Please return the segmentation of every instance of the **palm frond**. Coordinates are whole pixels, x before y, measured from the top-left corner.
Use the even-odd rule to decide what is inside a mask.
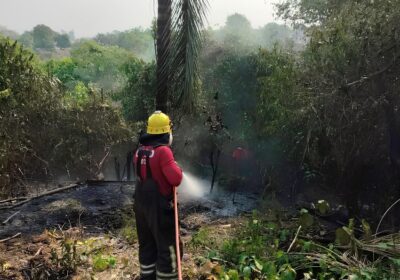
[[[208,6],[208,0],[178,0],[174,3],[172,21],[173,38],[171,41],[171,51],[170,70],[172,101],[174,107],[179,107],[183,112],[187,113],[193,110],[196,98],[196,87],[198,84],[198,58],[202,42],[202,33],[206,17],[206,13]]]

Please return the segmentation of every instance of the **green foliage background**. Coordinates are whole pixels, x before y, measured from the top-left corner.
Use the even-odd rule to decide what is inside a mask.
[[[1,109],[0,116],[1,137],[0,150],[0,186],[2,196],[10,195],[9,191],[17,191],[15,187],[10,190],[8,187],[24,179],[54,177],[61,173],[65,173],[88,177],[96,175],[96,165],[109,147],[129,140],[129,131],[119,113],[105,101],[100,101],[97,91],[91,91],[91,95],[84,84],[78,84],[73,90],[65,91],[59,81],[47,75],[39,63],[34,54],[22,48],[18,43],[1,37],[0,42],[0,102]]]

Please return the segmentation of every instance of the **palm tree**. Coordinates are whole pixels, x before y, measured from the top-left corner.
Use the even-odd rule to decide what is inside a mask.
[[[161,110],[167,112],[168,107],[179,108],[184,114],[193,110],[195,102],[195,90],[198,79],[198,57],[202,40],[202,31],[206,17],[205,12],[208,5],[208,0],[175,0],[172,7],[172,0],[158,0],[157,41],[157,87],[156,108]]]
[[[157,27],[156,38],[157,74],[157,86],[156,105],[156,109],[167,113],[168,96],[169,72],[169,66],[168,59],[170,55],[171,22],[172,14],[172,0],[158,0],[158,10]]]

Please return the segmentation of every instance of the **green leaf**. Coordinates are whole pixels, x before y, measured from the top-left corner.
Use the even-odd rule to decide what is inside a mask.
[[[306,214],[310,212],[306,209],[304,208],[303,208],[300,210],[300,214]]]
[[[388,249],[391,247],[386,243],[378,243],[377,246],[378,248],[383,249]]]
[[[116,263],[116,261],[115,257],[111,256],[112,257],[109,257],[108,261],[110,266],[113,267],[115,267]]]
[[[266,275],[269,278],[271,278],[276,275],[277,271],[276,266],[274,262],[266,262],[268,263],[264,263],[263,266],[262,273]]]
[[[108,264],[107,260],[100,257],[98,257],[94,259],[93,265],[93,269],[100,272],[106,270],[108,268]]]
[[[276,254],[276,261],[278,265],[282,265],[287,263],[288,261],[288,257],[286,253],[281,250],[279,250]]]
[[[279,274],[280,278],[278,279],[283,280],[295,280],[296,278],[296,272],[290,265],[286,264],[287,265],[282,266]]]
[[[6,89],[1,91],[0,92],[0,99],[4,99],[10,96],[11,94],[11,89]]]
[[[277,224],[272,222],[268,222],[266,226],[267,229],[271,230],[275,230],[277,228]]]
[[[361,280],[363,279],[358,276],[359,275],[354,274],[349,275],[349,278],[347,279],[352,280]]]
[[[311,272],[306,272],[308,273],[303,273],[303,279],[306,280],[311,280],[312,278],[313,273]]]
[[[283,242],[287,241],[288,235],[289,235],[289,231],[286,229],[280,231],[280,236],[279,238],[281,242]]]
[[[257,269],[261,271],[263,269],[263,265],[256,259],[254,259],[254,263]]]
[[[317,210],[318,210],[320,214],[324,215],[328,213],[330,210],[330,206],[328,202],[324,200],[319,200],[317,203]]]
[[[246,262],[249,257],[249,256],[245,254],[241,254],[239,258],[239,264],[246,264]]]
[[[390,258],[391,261],[398,267],[400,267],[400,259],[398,258]]]
[[[344,230],[344,227],[340,228],[338,228],[335,232],[336,240],[335,240],[337,244],[342,245],[347,245],[349,244],[351,240],[351,236]]]
[[[218,255],[217,251],[213,250],[212,250],[208,252],[207,257],[209,259],[211,259],[217,257]]]
[[[364,234],[363,235],[364,239],[368,240],[371,239],[372,235],[371,227],[370,226],[368,222],[364,219],[362,219],[362,226]]]
[[[237,270],[232,269],[228,271],[227,275],[228,275],[230,280],[239,280],[239,274]]]
[[[93,259],[93,269],[100,272],[105,270],[111,267],[115,267],[116,263],[116,261],[115,257],[111,256],[107,257],[100,255],[96,255]]]
[[[305,209],[303,209],[299,212],[301,213],[300,215],[299,222],[301,226],[307,228],[312,226],[314,222],[314,219],[312,215],[308,213],[309,212]]]
[[[246,277],[250,278],[251,276],[252,271],[250,266],[246,266],[245,268],[244,266],[243,272],[243,276]]]

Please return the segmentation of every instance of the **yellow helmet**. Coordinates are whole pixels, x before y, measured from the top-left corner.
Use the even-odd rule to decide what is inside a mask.
[[[169,117],[165,114],[160,111],[156,111],[148,118],[147,133],[150,134],[161,134],[170,133],[171,131],[171,122]]]

